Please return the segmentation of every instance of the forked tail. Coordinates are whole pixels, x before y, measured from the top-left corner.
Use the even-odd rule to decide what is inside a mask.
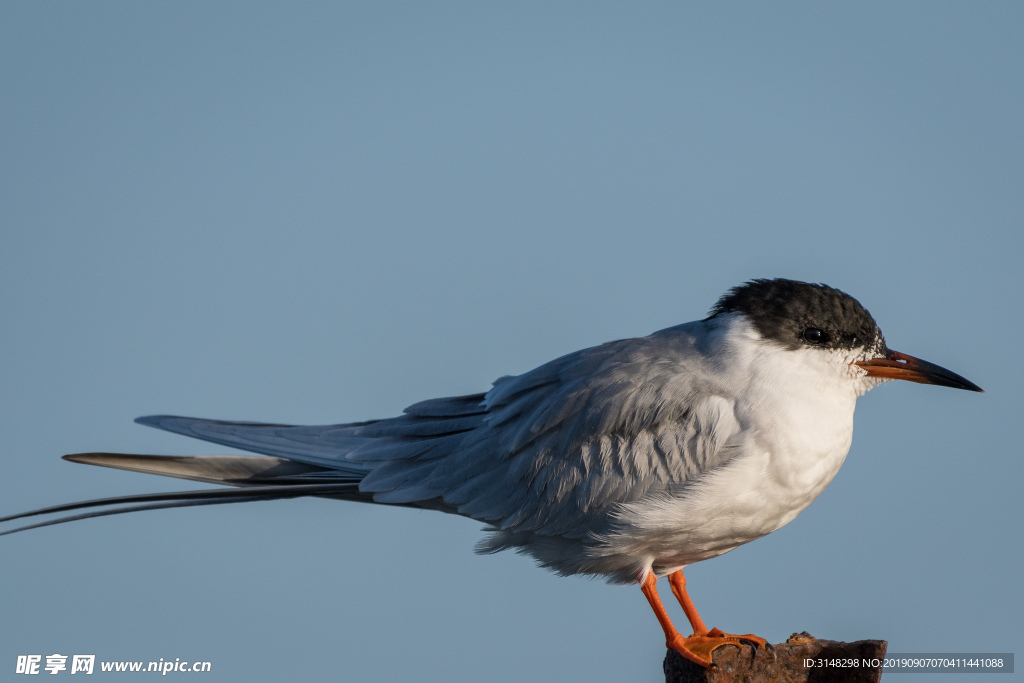
[[[68,461],[238,487],[231,489],[213,489],[132,495],[90,500],[48,507],[0,518],[0,523],[36,516],[55,514],[90,508],[102,508],[79,514],[68,515],[0,532],[1,536],[31,529],[84,519],[139,511],[181,507],[273,500],[311,496],[370,501],[372,496],[358,492],[359,475],[272,456],[223,455],[195,456],[162,456],[104,453],[86,453],[63,456]]]

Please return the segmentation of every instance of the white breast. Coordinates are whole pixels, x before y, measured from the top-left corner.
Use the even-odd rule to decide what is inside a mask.
[[[648,565],[660,576],[698,561],[714,557],[767,534],[788,523],[825,489],[841,467],[851,444],[854,406],[859,391],[844,369],[848,361],[818,349],[792,351],[756,342],[756,332],[744,329],[745,335],[730,334],[736,348],[729,352],[732,375],[723,386],[734,387],[733,408],[741,429],[725,447],[737,450],[728,463],[697,478],[671,494],[653,496],[624,507],[617,530],[602,540],[602,551],[646,557]]]

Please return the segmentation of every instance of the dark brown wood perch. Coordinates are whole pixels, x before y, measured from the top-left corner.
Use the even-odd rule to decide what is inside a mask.
[[[775,645],[775,653],[747,646],[740,648],[732,646],[721,647],[713,653],[714,669],[705,669],[687,660],[673,650],[669,650],[663,663],[667,683],[878,683],[882,674],[881,662],[884,658],[887,646],[886,640],[867,640],[850,643],[817,639],[804,632],[790,637],[786,643]],[[809,667],[805,665],[807,659],[826,665]],[[879,666],[869,666],[876,660]]]

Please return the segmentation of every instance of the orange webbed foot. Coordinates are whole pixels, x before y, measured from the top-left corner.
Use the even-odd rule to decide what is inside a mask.
[[[713,667],[712,653],[715,649],[727,645],[733,645],[740,647],[746,644],[764,649],[774,649],[765,639],[751,634],[737,635],[725,633],[718,628],[714,628],[702,635],[695,634],[685,638],[678,634],[667,643],[668,647],[675,650],[687,659],[707,668]]]

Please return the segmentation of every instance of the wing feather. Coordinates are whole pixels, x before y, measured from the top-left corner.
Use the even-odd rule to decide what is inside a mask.
[[[424,457],[392,458],[374,468],[361,484],[361,490],[387,495],[387,500],[398,500],[407,486],[418,495],[439,497],[462,514],[514,532],[576,536],[599,531],[617,506],[671,488],[720,465],[730,456],[723,446],[739,429],[731,400],[715,392],[706,380],[710,375],[686,325],[643,338],[614,342],[565,356],[518,377],[501,378],[484,399],[480,425],[466,432],[447,434],[430,453],[432,466],[423,469]],[[368,462],[367,451],[355,451],[349,458]],[[375,433],[385,433],[385,422],[374,424]],[[373,458],[381,460],[384,447]],[[443,417],[435,409],[430,416]]]
[[[644,338],[621,340],[569,354],[519,376],[500,378],[488,393],[435,399],[411,405],[400,417],[356,423],[311,427],[161,416],[140,418],[138,422],[217,443],[361,476],[360,491],[382,503],[405,504],[434,500],[433,507],[469,516],[508,531],[508,537],[529,533],[575,537],[602,532],[616,508],[686,482],[724,463],[733,451],[722,447],[739,429],[731,400],[709,382],[714,373],[695,346],[694,327],[708,323],[703,321],[664,330]]]

